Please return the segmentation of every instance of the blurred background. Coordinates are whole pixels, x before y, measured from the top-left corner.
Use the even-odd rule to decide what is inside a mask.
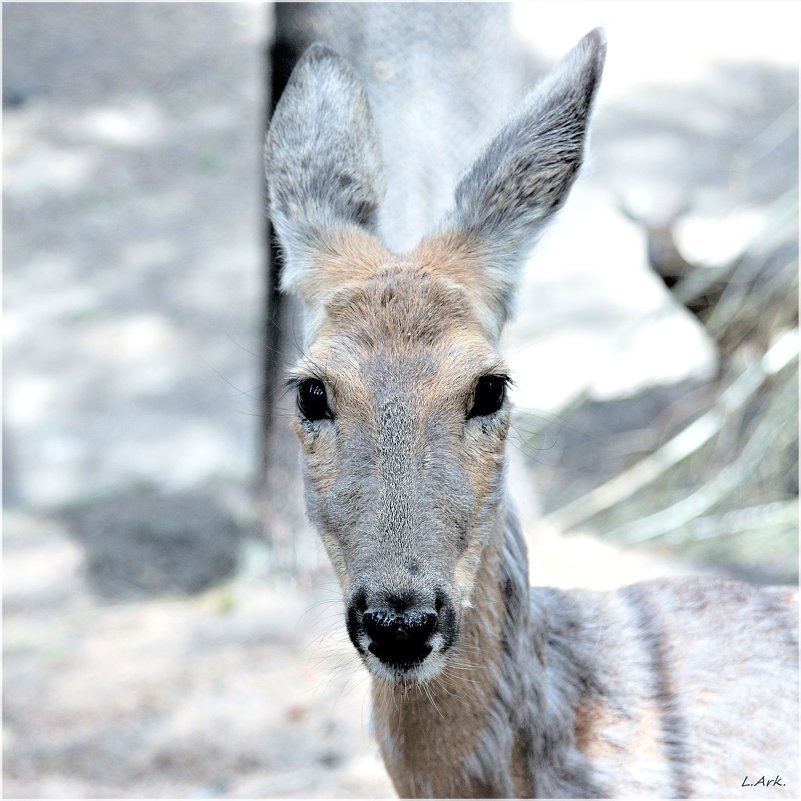
[[[412,244],[447,206],[457,176],[535,81],[595,25],[605,26],[609,47],[586,166],[563,212],[533,254],[504,346],[513,366],[515,426],[509,442],[510,481],[529,536],[533,582],[604,588],[661,575],[704,571],[764,583],[798,583],[798,3],[722,3],[697,0],[693,4],[606,2],[479,4],[3,4],[3,622],[3,764],[5,797],[390,796],[393,792],[369,737],[367,681],[343,632],[338,588],[301,508],[296,446],[285,425],[290,400],[276,390],[283,367],[297,356],[297,309],[276,294],[259,158],[264,125],[297,56],[310,41],[324,40],[350,58],[366,83],[384,145],[389,185],[382,221],[386,240],[399,249]]]

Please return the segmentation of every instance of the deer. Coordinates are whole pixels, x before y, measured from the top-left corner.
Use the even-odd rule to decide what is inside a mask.
[[[281,289],[298,297],[304,314],[303,354],[286,379],[297,403],[292,425],[301,444],[305,505],[342,586],[347,634],[371,678],[373,731],[388,773],[400,797],[683,797],[769,794],[797,797],[797,721],[798,675],[797,594],[788,588],[760,588],[722,578],[657,579],[607,592],[529,587],[526,541],[505,486],[505,447],[511,419],[510,374],[500,350],[499,336],[510,315],[523,264],[542,229],[562,207],[584,160],[588,127],[605,60],[606,38],[598,28],[590,33],[535,87],[458,182],[451,209],[410,252],[394,253],[382,243],[377,219],[383,193],[382,156],[365,88],[346,60],[322,43],[312,44],[300,58],[274,111],[263,148],[269,213],[283,254]]]

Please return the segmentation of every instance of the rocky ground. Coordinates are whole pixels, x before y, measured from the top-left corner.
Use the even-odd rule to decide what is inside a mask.
[[[368,733],[367,682],[343,636],[336,585],[326,570],[297,583],[270,574],[251,499],[258,449],[258,402],[262,282],[260,142],[263,116],[264,49],[270,38],[270,8],[251,4],[3,4],[4,98],[4,327],[3,764],[5,797],[332,797],[393,795]],[[764,218],[764,210],[797,176],[797,136],[785,120],[797,121],[796,6],[778,3],[732,9],[726,26],[716,25],[717,3],[696,3],[683,19],[674,4],[655,4],[628,29],[633,7],[575,3],[568,15],[549,5],[548,27],[530,17],[529,4],[518,4],[514,18],[539,63],[551,62],[593,24],[605,23],[611,43],[606,102],[599,109],[594,158],[564,215],[544,240],[525,284],[518,321],[506,339],[516,372],[518,405],[552,422],[564,404],[583,393],[599,399],[708,374],[715,360],[705,333],[676,306],[646,267],[643,234],[618,208],[622,196],[635,205],[705,187],[685,228],[688,248],[697,225],[746,207],[751,215],[734,216],[742,230]],[[545,528],[533,541],[532,580],[562,586],[606,587],[688,568],[666,552],[622,553],[585,537],[564,538]],[[585,465],[527,437],[524,451],[550,470],[566,463],[591,485]],[[515,490],[530,520],[538,513],[525,472],[517,471]],[[670,42],[681,42],[681,65],[671,64]]]

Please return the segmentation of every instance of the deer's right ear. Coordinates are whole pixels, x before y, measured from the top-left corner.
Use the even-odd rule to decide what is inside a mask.
[[[354,227],[373,234],[376,227],[378,207],[383,195],[383,171],[379,144],[365,90],[346,61],[321,43],[308,48],[297,64],[275,110],[265,141],[264,158],[268,192],[269,212],[284,254],[281,289],[297,292],[307,303],[315,302],[314,277],[320,255],[326,251],[328,242],[344,229]]]

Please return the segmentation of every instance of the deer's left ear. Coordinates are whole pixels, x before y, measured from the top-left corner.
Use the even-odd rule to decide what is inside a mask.
[[[296,66],[275,110],[265,142],[264,157],[268,190],[269,212],[284,254],[281,288],[298,294],[310,307],[319,305],[321,290],[332,281],[319,266],[320,257],[345,230],[357,235],[372,234],[376,228],[378,207],[383,195],[383,167],[377,135],[364,88],[346,61],[325,45],[315,43],[303,55]]]
[[[557,67],[526,97],[521,109],[502,129],[457,185],[454,207],[432,239],[447,238],[451,246],[466,252],[482,274],[474,278],[483,304],[492,311],[498,331],[507,319],[522,263],[544,226],[563,204],[582,163],[586,136],[592,106],[603,68],[606,49],[605,37],[599,28],[585,36]]]

